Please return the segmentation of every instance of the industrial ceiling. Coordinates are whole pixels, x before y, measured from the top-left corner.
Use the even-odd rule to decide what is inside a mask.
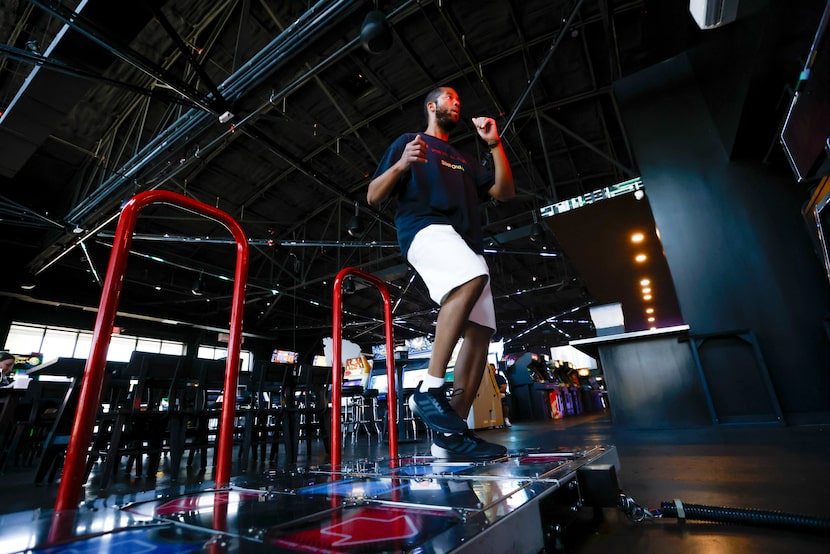
[[[0,1],[0,248],[11,262],[0,282],[5,297],[85,309],[98,306],[120,207],[135,194],[151,190],[171,190],[227,212],[244,227],[251,249],[244,331],[303,352],[331,334],[333,281],[341,268],[354,266],[386,281],[394,303],[396,339],[432,334],[436,310],[419,280],[400,256],[393,224],[394,202],[376,211],[365,203],[366,187],[386,146],[400,133],[424,129],[422,101],[429,90],[444,83],[459,90],[464,120],[451,139],[458,148],[480,155],[485,152],[468,119],[483,114],[497,119],[516,180],[517,196],[512,202],[481,204],[499,328],[497,334],[509,347],[552,346],[595,334],[587,308],[622,296],[614,283],[628,285],[625,265],[608,249],[607,232],[631,224],[655,233],[645,199],[644,209],[570,213],[574,226],[556,225],[538,214],[541,208],[638,178],[638,170],[613,93],[614,82],[704,42],[718,30],[701,31],[690,16],[686,0],[469,0],[369,2],[349,1],[184,0],[33,2]],[[122,313],[219,331],[227,327],[235,251],[229,233],[218,224],[163,204],[141,211],[119,305]],[[357,281],[354,293],[344,295],[344,337],[364,345],[383,343],[382,302],[374,290]],[[382,12],[389,29],[389,45],[366,45],[360,36],[368,12]],[[797,49],[781,63],[780,91],[796,80],[806,49]],[[663,325],[682,321],[673,297],[668,299]],[[631,330],[649,326],[638,309],[625,314]],[[604,256],[581,268],[587,249]],[[18,286],[33,278],[36,288],[22,291]],[[363,228],[348,234],[357,214]],[[798,44],[809,44],[809,32],[797,35]]]

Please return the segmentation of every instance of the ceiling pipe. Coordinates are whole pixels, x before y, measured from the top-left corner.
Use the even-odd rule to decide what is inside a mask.
[[[35,5],[47,13],[58,19],[96,44],[106,49],[116,56],[172,89],[202,109],[215,114],[222,113],[222,99],[203,96],[195,89],[187,83],[182,81],[170,73],[127,45],[121,44],[113,37],[106,36],[106,32],[70,8],[55,3],[38,0],[29,0]]]
[[[279,69],[280,63],[296,53],[302,45],[310,41],[333,25],[348,12],[342,5],[351,3],[344,0],[319,15],[319,9],[312,8],[308,11],[290,27],[232,75],[221,86],[230,102],[235,100],[251,87],[260,83],[271,74]],[[75,221],[83,219],[101,203],[138,177],[139,171],[157,158],[159,154],[172,147],[185,145],[182,139],[195,141],[199,130],[204,131],[212,120],[212,114],[199,110],[190,110],[151,141],[119,170],[91,196],[74,208],[67,216],[67,221]],[[222,138],[231,132],[226,130]],[[288,38],[285,35],[297,35]]]
[[[548,317],[528,327],[524,330],[512,337],[504,339],[504,343],[507,344],[524,336],[536,329],[542,326],[553,322],[562,316],[570,314],[586,308],[592,305],[594,302],[586,302],[575,307]]]
[[[634,170],[623,165],[598,148],[546,114],[542,114],[541,117],[565,134],[569,136],[614,166],[625,174],[630,178],[639,176]]]
[[[9,224],[60,229],[65,228],[62,224],[38,213],[4,196],[0,195],[0,215],[22,218],[22,221],[18,220],[1,219],[2,223]]]
[[[233,99],[241,95],[249,88],[261,82],[280,67],[281,63],[334,25],[343,17],[358,7],[347,0],[342,0],[325,9],[319,7],[327,2],[321,2],[307,11],[284,32],[244,65],[221,85],[228,98]],[[201,110],[191,109],[147,144],[108,179],[92,194],[87,197],[66,215],[66,221],[81,222],[100,206],[136,183],[140,173],[170,147],[185,146],[185,141],[194,142],[207,127],[212,114]],[[47,250],[32,262],[32,270],[41,272],[77,246],[77,242],[63,246],[55,258],[48,259],[55,252]],[[348,51],[342,48],[292,83],[288,91],[300,86],[324,68],[329,66]],[[233,133],[225,131],[213,144],[219,144]]]
[[[37,68],[52,71],[66,75],[98,82],[124,89],[146,96],[155,97],[172,102],[192,106],[192,102],[186,102],[162,89],[158,90],[153,90],[108,78],[95,73],[72,67],[54,58],[20,49],[6,44],[0,44],[0,52],[6,58],[31,65]]]
[[[117,311],[115,316],[126,318],[181,327],[186,327],[220,333],[228,333],[230,329],[220,327],[208,326],[196,323],[127,312],[121,311]],[[24,302],[55,307],[75,309],[86,312],[91,312],[95,313],[99,310],[99,306],[89,306],[77,304],[72,304],[36,298],[23,294],[0,291],[0,296],[11,298]],[[272,341],[277,337],[252,333],[242,331],[243,337],[263,339]]]
[[[266,239],[256,239],[248,238],[248,244],[254,246],[277,247],[290,247],[357,248],[398,248],[398,242],[352,241],[330,241],[301,239],[297,240],[286,239],[282,240]],[[179,242],[205,244],[234,244],[233,239],[222,238],[144,234],[133,234],[133,241],[160,242]],[[114,233],[107,231],[98,233],[98,237],[110,239],[114,238]]]
[[[0,124],[2,124],[12,111],[13,108],[35,78],[40,69],[37,65],[32,70],[20,88],[16,93],[14,97],[5,108],[0,116]],[[70,28],[68,24],[61,28],[43,54],[48,57],[58,45]],[[87,6],[87,0],[82,0],[77,7],[78,14]]]
[[[152,12],[154,17],[161,25],[178,49],[208,88],[215,99],[216,105],[224,109],[228,109],[227,102],[216,85],[204,69],[203,65],[193,54],[191,50],[180,36],[161,10],[154,2],[148,2],[147,4]]]
[[[522,105],[533,88],[562,40],[581,6],[584,0],[578,0],[564,24],[560,30],[542,62],[537,69],[533,77],[515,105],[511,114],[505,122],[500,128],[503,132],[509,128]]]
[[[550,185],[549,190],[551,195],[551,199],[554,203],[559,200],[556,190],[554,174],[550,161],[550,156],[548,155],[547,142],[545,139],[541,122],[541,119],[535,99],[535,95],[531,95],[533,110],[537,126],[542,153]],[[535,214],[537,210],[536,199],[536,194],[534,194],[534,223],[536,220]]]
[[[101,278],[89,253],[86,243],[82,243],[81,248],[84,254],[85,259],[90,267],[90,270],[96,283],[100,286],[103,286],[103,282]]]

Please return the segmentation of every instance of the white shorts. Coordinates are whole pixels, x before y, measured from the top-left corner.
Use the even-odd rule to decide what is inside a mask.
[[[440,306],[453,290],[477,277],[484,275],[488,277],[485,287],[469,315],[468,320],[496,331],[494,303],[489,280],[489,269],[483,256],[475,253],[451,226],[434,224],[423,229],[415,235],[407,255],[408,262],[413,266],[425,283],[433,300]]]

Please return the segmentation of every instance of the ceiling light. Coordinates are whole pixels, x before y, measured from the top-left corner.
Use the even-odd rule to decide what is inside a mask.
[[[654,309],[652,308],[647,308],[646,311],[647,314],[651,314],[654,313]]]
[[[635,257],[635,261],[636,261],[639,263],[641,263],[647,260],[647,256],[644,254],[639,254]]]
[[[34,279],[30,278],[23,280],[19,286],[23,290],[29,291],[34,289],[35,287],[36,289],[36,283]]]
[[[649,287],[644,287],[642,290],[643,293],[649,293],[651,292],[651,288]]]
[[[648,300],[647,301],[652,299],[652,295],[650,294],[645,294],[643,297],[644,300]]]
[[[531,226],[530,231],[530,240],[534,242],[538,242],[544,239],[545,234],[544,232],[544,228],[542,224],[538,222],[534,222]]]
[[[358,202],[354,202],[355,209],[355,213],[350,222],[349,226],[347,230],[348,234],[353,237],[358,238],[364,233],[364,227],[362,219],[359,212],[359,206]]]
[[[655,321],[655,317],[650,317],[648,318],[647,319],[648,322],[653,322]]]
[[[643,286],[647,286],[650,284],[650,280],[646,278],[645,278],[640,281],[640,285]]]
[[[203,272],[200,271],[199,277],[198,277],[191,290],[191,293],[195,296],[202,296],[204,293],[204,287]]]
[[[362,25],[360,33],[360,38],[361,44],[365,50],[373,54],[378,54],[388,50],[392,44],[393,38],[392,31],[383,11],[373,10],[367,14]]]
[[[640,232],[636,232],[631,235],[631,242],[635,243],[639,243],[643,241],[645,237],[644,238],[644,234]]]

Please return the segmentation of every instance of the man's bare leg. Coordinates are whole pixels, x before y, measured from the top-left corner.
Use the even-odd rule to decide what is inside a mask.
[[[453,377],[454,381],[453,387],[454,393],[451,402],[452,407],[462,418],[466,419],[478,390],[485,367],[492,331],[488,328],[475,323],[469,322],[465,330],[462,345],[454,367]]]
[[[488,277],[483,275],[459,286],[450,293],[442,305],[437,318],[436,333],[427,374],[435,377],[443,378],[452,353],[468,322],[468,317],[486,284]]]
[[[448,363],[462,331],[468,326],[468,317],[486,284],[488,276],[480,276],[454,289],[443,302],[439,313],[433,350],[427,374],[408,400],[411,409],[424,420],[425,424],[434,430],[449,434],[461,434],[467,431],[466,420],[459,415],[448,402],[442,387]]]

